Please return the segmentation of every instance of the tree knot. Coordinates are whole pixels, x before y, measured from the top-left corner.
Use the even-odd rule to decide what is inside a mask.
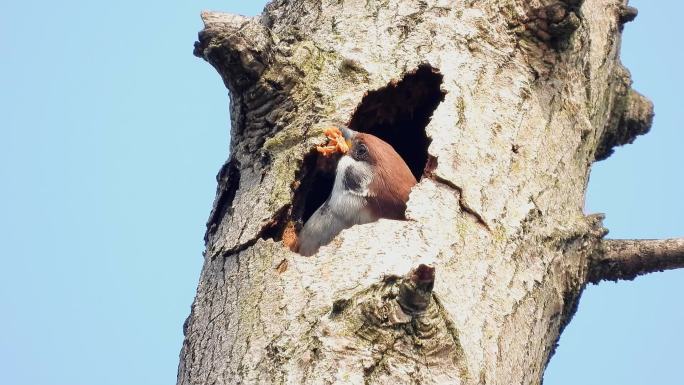
[[[570,1],[557,1],[545,6],[532,9],[522,21],[523,28],[523,34],[542,42],[559,51],[567,48],[568,42],[574,31],[578,29],[581,24],[579,15],[579,11],[582,1],[574,0]]]

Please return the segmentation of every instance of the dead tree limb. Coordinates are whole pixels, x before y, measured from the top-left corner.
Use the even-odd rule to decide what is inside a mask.
[[[594,283],[604,280],[631,280],[638,276],[650,273],[680,268],[684,268],[684,237],[675,239],[655,240],[603,240],[596,254],[592,259],[588,280]]]

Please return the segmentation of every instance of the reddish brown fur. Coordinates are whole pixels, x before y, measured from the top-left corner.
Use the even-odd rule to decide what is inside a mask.
[[[406,202],[408,201],[410,190],[417,182],[407,165],[398,153],[386,142],[370,134],[358,133],[356,136],[358,140],[365,143],[369,150],[370,162],[375,168],[375,175],[368,188],[376,194],[368,197],[369,207],[373,214],[379,218],[400,219],[405,219]]]

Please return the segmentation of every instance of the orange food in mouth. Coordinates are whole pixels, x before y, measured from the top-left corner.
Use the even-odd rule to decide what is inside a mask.
[[[330,127],[325,129],[325,135],[328,139],[328,143],[326,145],[317,147],[318,152],[325,156],[329,156],[336,153],[346,154],[349,150],[349,147],[346,142],[344,137],[338,127]]]

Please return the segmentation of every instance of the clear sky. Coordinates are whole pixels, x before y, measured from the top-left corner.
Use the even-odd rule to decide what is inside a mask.
[[[201,27],[200,10],[211,9],[251,15],[258,14],[266,1],[203,0],[191,2],[134,1],[98,2],[81,0],[49,1],[22,0],[0,2],[0,222],[0,383],[10,385],[150,385],[175,383],[183,322],[189,311],[202,265],[203,233],[215,191],[215,174],[228,154],[228,94],[212,67],[192,55],[192,44]],[[605,212],[612,237],[671,237],[684,235],[684,183],[682,179],[684,132],[680,125],[684,85],[681,23],[684,1],[632,1],[641,11],[636,21],[626,26],[623,57],[634,78],[636,88],[655,100],[657,117],[653,131],[594,167],[587,202],[587,212]],[[684,332],[684,270],[644,276],[633,282],[607,283],[587,288],[577,314],[563,336],[545,378],[546,385],[583,384],[643,384],[683,384]]]

